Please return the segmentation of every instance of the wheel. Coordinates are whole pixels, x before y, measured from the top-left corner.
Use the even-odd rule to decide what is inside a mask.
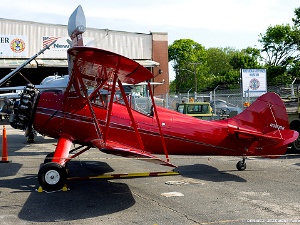
[[[51,162],[52,162],[52,159],[54,155],[54,152],[52,152],[48,154],[47,155],[44,160],[44,164]]]
[[[246,169],[246,163],[242,160],[240,161],[236,164],[236,168],[240,171],[242,171]]]
[[[53,191],[62,189],[67,179],[67,174],[65,168],[61,165],[56,163],[50,162],[48,162],[41,167],[38,173],[38,179],[39,183],[43,189],[43,190],[48,191]]]
[[[299,137],[293,142],[291,147],[292,147],[293,152],[300,153],[300,137]]]
[[[291,144],[291,148],[292,152],[290,153],[300,153],[300,137],[299,137]],[[299,134],[300,130],[300,121],[298,120],[293,120],[290,124],[290,129],[293,130],[297,131]]]

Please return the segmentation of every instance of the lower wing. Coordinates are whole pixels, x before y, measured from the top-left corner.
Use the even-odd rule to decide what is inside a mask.
[[[117,155],[119,156],[133,158],[154,163],[165,166],[176,167],[176,166],[168,162],[157,157],[146,151],[121,144],[121,143],[111,141],[107,141],[104,145],[102,141],[98,139],[91,141],[92,144],[103,152],[109,154]]]

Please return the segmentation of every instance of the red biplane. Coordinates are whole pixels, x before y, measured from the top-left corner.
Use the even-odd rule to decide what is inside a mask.
[[[14,127],[20,128],[35,129],[38,133],[58,139],[58,143],[54,152],[48,155],[38,174],[38,180],[43,189],[49,191],[61,189],[65,183],[67,178],[65,166],[67,162],[93,147],[106,153],[148,160],[163,165],[174,167],[169,160],[169,155],[197,155],[248,156],[274,156],[284,154],[288,145],[298,137],[298,132],[289,129],[287,113],[284,105],[279,96],[273,93],[268,93],[260,97],[249,107],[235,117],[229,119],[216,121],[206,121],[184,115],[155,105],[150,84],[148,84],[152,105],[148,113],[142,113],[131,108],[130,100],[124,90],[122,83],[133,84],[151,80],[153,76],[148,70],[136,62],[130,59],[115,53],[95,48],[82,46],[83,25],[81,24],[70,33],[74,46],[68,50],[70,78],[66,91],[56,90],[40,93],[34,86],[30,85],[25,88],[21,96],[20,105],[11,122]],[[83,147],[75,154],[70,154],[72,143],[78,144]],[[245,169],[245,158],[237,164],[239,170]],[[165,154],[165,161],[152,154]],[[82,13],[80,5],[74,13]],[[109,94],[102,95],[101,90],[106,90]],[[122,97],[117,98],[116,92]]]

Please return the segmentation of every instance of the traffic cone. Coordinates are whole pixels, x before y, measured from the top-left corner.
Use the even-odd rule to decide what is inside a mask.
[[[0,161],[1,163],[5,163],[9,162],[8,159],[8,153],[7,142],[6,129],[4,125],[3,127],[2,143],[2,161]]]

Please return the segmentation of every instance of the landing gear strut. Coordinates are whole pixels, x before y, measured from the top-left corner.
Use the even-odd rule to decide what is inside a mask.
[[[246,169],[246,161],[245,163],[246,157],[242,157],[244,158],[236,164],[236,168],[240,171],[242,171]]]

